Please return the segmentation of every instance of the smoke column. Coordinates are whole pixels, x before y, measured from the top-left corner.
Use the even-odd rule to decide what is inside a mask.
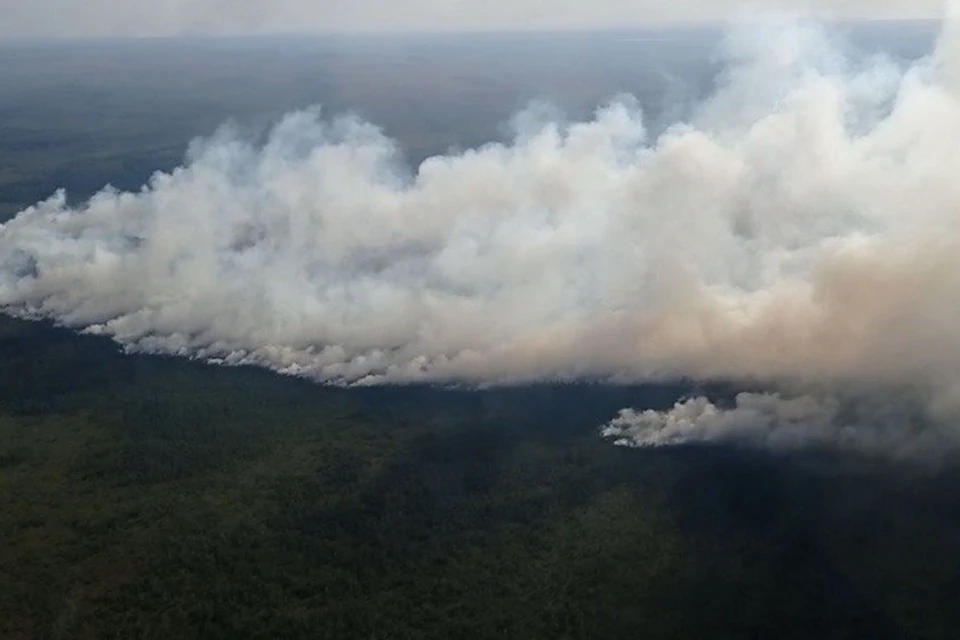
[[[960,379],[960,161],[960,22],[953,7],[932,56],[910,65],[849,55],[824,29],[803,23],[730,33],[722,49],[727,62],[718,90],[689,118],[651,139],[635,102],[627,97],[601,108],[590,122],[566,123],[521,116],[514,141],[431,158],[413,171],[404,169],[395,146],[374,126],[351,118],[327,119],[316,109],[289,114],[259,147],[225,130],[192,146],[184,166],[155,177],[136,194],[106,189],[82,205],[70,208],[60,192],[0,227],[0,305],[5,311],[111,337],[130,350],[180,355],[226,364],[254,364],[330,384],[363,384],[453,381],[479,384],[578,379],[643,380],[678,377],[918,388],[939,408],[952,407],[955,381]]]

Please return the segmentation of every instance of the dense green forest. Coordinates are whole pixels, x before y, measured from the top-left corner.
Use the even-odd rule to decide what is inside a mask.
[[[620,387],[576,386],[473,391],[420,388],[333,390],[253,369],[213,367],[177,359],[122,355],[110,341],[5,318],[0,326],[0,620],[0,638],[25,638],[950,638],[960,622],[960,501],[956,489],[960,472],[822,455],[784,457],[719,448],[646,451],[614,448],[597,437],[596,426],[624,405],[664,406],[684,392],[683,386]]]

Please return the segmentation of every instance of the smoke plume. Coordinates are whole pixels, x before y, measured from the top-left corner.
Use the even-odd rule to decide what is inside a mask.
[[[730,407],[719,406],[703,396],[687,399],[664,411],[624,409],[619,415],[601,428],[601,435],[620,446],[646,448],[696,443],[729,443],[784,452],[813,449],[846,451],[869,455],[893,456],[905,459],[930,459],[953,449],[955,437],[930,421],[923,407],[919,407],[908,397],[878,399],[875,395],[862,398],[848,398],[833,396],[812,396],[784,397],[776,393],[740,393]]]
[[[951,408],[960,374],[960,178],[960,20],[950,16],[934,53],[915,64],[852,54],[822,29],[805,24],[731,33],[723,48],[727,64],[717,91],[688,119],[652,139],[634,99],[615,100],[586,123],[547,122],[533,112],[517,118],[514,141],[431,158],[413,171],[406,169],[394,144],[372,125],[347,117],[327,119],[315,108],[286,116],[259,146],[225,130],[191,147],[185,166],[156,176],[138,193],[107,189],[75,208],[59,192],[0,227],[0,307],[21,316],[51,318],[64,325],[113,338],[130,350],[180,355],[231,364],[254,364],[327,383],[362,384],[440,381],[479,383],[581,379],[640,380],[677,377],[910,387],[932,397],[936,408]],[[833,415],[800,399],[781,406],[787,417],[763,408],[770,398],[747,396],[730,412],[696,399],[663,415],[623,414],[609,432],[643,442],[666,442],[706,428],[727,433],[746,411],[775,439],[790,432],[797,412],[816,428]]]

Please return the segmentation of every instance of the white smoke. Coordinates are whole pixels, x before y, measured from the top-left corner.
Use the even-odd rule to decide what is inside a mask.
[[[514,141],[431,158],[413,172],[404,170],[396,147],[373,126],[347,117],[327,121],[314,109],[288,115],[259,147],[225,130],[192,148],[185,167],[157,175],[137,194],[105,190],[76,208],[60,192],[0,227],[0,307],[18,315],[51,318],[65,325],[112,337],[131,350],[174,354],[233,364],[250,363],[328,383],[455,381],[486,383],[587,377],[636,380],[671,377],[830,381],[912,386],[933,391],[947,406],[960,371],[960,109],[956,22],[949,22],[936,53],[913,65],[847,55],[824,30],[807,24],[731,35],[724,49],[729,62],[721,87],[692,118],[651,140],[635,102],[625,98],[602,108],[591,122],[567,124],[522,117]]]
[[[647,448],[699,443],[730,443],[782,451],[821,449],[850,451],[871,455],[894,455],[906,458],[921,456],[927,459],[955,443],[948,434],[928,423],[921,414],[911,413],[909,403],[879,402],[873,397],[865,403],[845,403],[834,397],[803,396],[788,398],[775,393],[740,393],[731,407],[722,407],[702,396],[681,401],[666,411],[623,409],[619,415],[601,428],[601,435],[621,446]]]

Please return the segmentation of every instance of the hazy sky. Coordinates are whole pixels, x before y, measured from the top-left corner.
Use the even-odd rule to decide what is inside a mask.
[[[759,12],[797,12],[839,18],[927,18],[939,15],[942,0],[643,0],[161,0],[0,0],[0,37],[203,34],[215,33],[261,33],[301,31],[520,29],[592,27],[667,21],[726,20]]]

